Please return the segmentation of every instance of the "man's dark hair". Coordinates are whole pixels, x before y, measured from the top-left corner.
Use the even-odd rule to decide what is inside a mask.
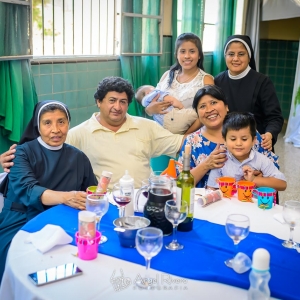
[[[224,102],[224,105],[227,105],[227,102],[226,97],[222,89],[215,85],[205,85],[204,87],[198,90],[194,97],[194,99],[192,105],[193,109],[196,111],[197,115],[198,113],[197,107],[200,100],[203,96],[207,95],[211,96],[216,99]]]
[[[241,129],[249,127],[251,136],[253,140],[256,135],[256,124],[255,119],[253,114],[249,112],[231,112],[226,115],[224,119],[222,130],[222,135],[225,140],[226,136],[229,130],[232,130],[237,131]]]
[[[134,94],[134,90],[131,84],[126,80],[120,77],[107,77],[100,81],[98,85],[97,90],[94,95],[95,100],[96,104],[98,99],[101,103],[105,97],[108,92],[116,92],[121,93],[125,92],[127,96],[129,105],[132,101]]]

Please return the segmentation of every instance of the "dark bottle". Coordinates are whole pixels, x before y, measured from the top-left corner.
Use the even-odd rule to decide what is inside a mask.
[[[178,225],[178,231],[191,231],[193,228],[194,199],[195,192],[194,183],[194,178],[190,171],[191,146],[186,144],[185,149],[183,156],[183,170],[179,175],[176,182],[177,187],[176,194],[176,201],[186,201],[188,205],[188,213],[187,218],[183,222]]]

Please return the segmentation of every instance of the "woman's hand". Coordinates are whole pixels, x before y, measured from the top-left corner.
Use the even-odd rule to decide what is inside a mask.
[[[272,151],[272,134],[270,132],[266,132],[266,133],[261,135],[262,139],[262,141],[261,146],[265,149],[269,151]]]
[[[151,116],[151,115],[156,114],[165,114],[167,113],[166,108],[167,108],[172,105],[172,104],[167,101],[158,102],[159,94],[158,94],[146,108],[145,110],[147,114]]]
[[[218,168],[222,168],[227,160],[228,159],[227,157],[226,150],[222,147],[220,147],[220,143],[219,145],[218,143],[216,147],[206,159],[204,163],[205,163],[205,167],[207,170],[208,171],[212,169]]]
[[[67,193],[66,197],[67,196],[65,201],[64,204],[69,206],[80,210],[84,210],[86,207],[86,192],[76,191],[72,191],[70,192],[65,192]]]
[[[0,155],[0,161],[1,165],[5,172],[9,173],[10,171],[10,167],[11,167],[15,164],[11,161],[15,158],[14,152],[15,154],[16,150],[15,147],[16,149],[17,144],[13,144],[9,149],[9,150],[4,153]]]

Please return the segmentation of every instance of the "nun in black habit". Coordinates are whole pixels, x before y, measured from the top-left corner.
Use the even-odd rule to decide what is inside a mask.
[[[256,71],[256,66],[254,58],[254,53],[250,38],[245,35],[233,35],[228,38],[225,44],[224,51],[225,59],[228,70],[218,74],[215,78],[215,84],[223,89],[227,98],[229,111],[250,112],[254,114],[258,131],[262,136],[263,140],[262,145],[265,149],[272,150],[283,125],[284,120],[274,86],[268,77]]]
[[[7,253],[12,239],[19,229],[28,221],[45,210],[57,204],[64,204],[79,209],[85,209],[86,190],[88,186],[97,184],[90,162],[86,155],[75,147],[64,143],[68,132],[70,120],[70,114],[66,105],[60,102],[50,100],[37,103],[34,110],[33,117],[29,123],[17,147],[14,162],[7,177],[7,187],[4,193],[4,206],[0,216],[0,234],[1,238],[0,249],[0,284],[3,275]]]

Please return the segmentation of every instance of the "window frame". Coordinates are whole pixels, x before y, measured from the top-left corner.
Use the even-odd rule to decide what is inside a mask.
[[[138,14],[134,13],[125,12],[121,9],[121,24],[120,51],[120,55],[123,56],[162,56],[163,52],[163,20],[164,4],[164,0],[160,0],[160,15],[157,16],[153,15]],[[123,32],[124,17],[130,17],[134,18],[134,17],[138,18],[155,19],[159,20],[159,37],[160,47],[159,52],[148,53],[140,52],[133,53],[131,52],[124,52],[123,49],[122,37],[124,37]]]
[[[26,55],[6,56],[0,56],[0,61],[15,60],[28,59],[32,59],[33,57],[33,53],[32,34],[32,0],[22,0],[24,1],[18,0],[0,0],[0,2],[5,3],[19,5],[24,5],[29,7],[29,15],[30,13],[29,22],[30,22],[29,27],[29,50],[30,54]]]

